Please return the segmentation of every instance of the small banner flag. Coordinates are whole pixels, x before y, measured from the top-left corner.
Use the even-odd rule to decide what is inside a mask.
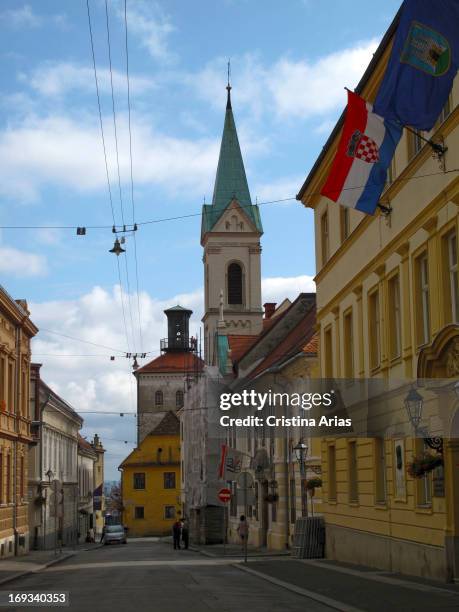
[[[404,0],[400,19],[388,65],[374,104],[374,111],[385,118],[398,121],[402,124],[421,130],[428,131],[432,129],[447,101],[459,64],[459,0]]]
[[[225,480],[233,480],[235,476],[242,471],[242,465],[244,454],[241,452],[226,445],[222,445],[221,450],[221,458],[219,467],[218,478]]]
[[[368,214],[374,214],[387,179],[387,171],[402,133],[402,127],[398,123],[383,119],[372,111],[372,105],[353,92],[348,91],[348,104],[342,134],[329,176],[321,191],[321,194],[344,206],[356,209]]]

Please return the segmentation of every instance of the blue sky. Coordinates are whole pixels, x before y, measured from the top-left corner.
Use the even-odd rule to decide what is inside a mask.
[[[336,0],[273,0],[155,1],[127,0],[132,112],[133,166],[136,221],[199,213],[203,198],[211,200],[224,114],[227,57],[231,58],[234,111],[251,192],[260,202],[295,196],[345,103],[344,86],[355,86],[400,4],[396,0],[382,3]],[[26,2],[2,0],[0,11],[1,40],[0,167],[1,226],[112,225],[102,151],[85,0],[38,0]],[[201,313],[202,262],[199,240],[200,216],[184,220],[140,227],[137,236],[142,331],[144,343],[140,344],[132,238],[127,240],[127,261],[120,260],[123,290],[120,294],[115,257],[107,252],[114,242],[110,230],[88,230],[86,237],[77,237],[72,229],[0,230],[0,281],[13,296],[27,298],[37,326],[121,350],[156,351],[165,327],[162,309],[179,300],[195,310],[195,328]],[[43,376],[78,410],[133,410],[133,388],[127,360],[109,361],[108,351],[42,331],[34,344],[34,358],[43,363]],[[311,212],[294,202],[261,206],[264,227],[262,268],[264,299],[277,300],[310,288],[315,269]],[[124,38],[123,1],[108,0],[124,217],[131,222]],[[116,222],[121,223],[113,131],[104,0],[90,0],[102,109]],[[107,441],[110,479],[126,448],[118,439],[135,440],[135,420],[87,415],[84,433],[90,435],[97,430]],[[126,297],[126,262],[132,297]],[[124,330],[121,303],[123,297],[128,330]],[[92,355],[72,359],[73,354]]]

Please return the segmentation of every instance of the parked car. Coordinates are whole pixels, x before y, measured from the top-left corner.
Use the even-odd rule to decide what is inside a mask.
[[[127,543],[125,530],[122,524],[117,524],[115,525],[106,525],[105,530],[104,541],[105,545],[112,543],[120,543],[125,544]]]

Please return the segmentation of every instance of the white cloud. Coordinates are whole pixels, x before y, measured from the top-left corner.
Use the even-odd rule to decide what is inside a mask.
[[[282,199],[290,197],[295,198],[299,187],[304,180],[304,176],[297,175],[299,176],[286,177],[282,177],[273,181],[256,184],[252,190],[253,195],[257,197],[258,202],[268,202],[278,199]],[[286,202],[287,205],[290,202]]]
[[[46,21],[50,22],[62,29],[66,29],[68,25],[67,15],[63,14],[54,14],[50,16],[48,15],[45,17],[36,13],[29,4],[24,4],[22,7],[13,9],[6,10],[0,13],[0,20],[6,23],[13,28],[37,28],[43,26]]]
[[[42,95],[49,96],[59,96],[77,90],[81,90],[94,94],[95,90],[94,75],[92,68],[78,65],[70,62],[48,63],[38,67],[29,76],[23,73],[19,75],[20,80],[28,84]],[[143,76],[130,75],[130,88],[131,94],[136,95],[142,94],[152,89],[155,85],[151,78]],[[113,82],[115,94],[126,95],[127,86],[125,73],[113,69]],[[111,93],[110,72],[105,68],[98,68],[97,73],[99,90],[103,93]]]
[[[296,277],[276,277],[266,278],[262,280],[262,295],[263,301],[281,303],[286,297],[292,300],[299,296],[297,295],[302,292],[315,292],[316,290],[313,277],[305,275],[301,275]]]
[[[153,0],[131,0],[127,6],[127,13],[128,31],[139,39],[141,45],[147,49],[151,57],[156,60],[169,62],[175,57],[168,47],[168,37],[175,29],[171,22],[170,17],[166,14],[158,3]],[[124,9],[120,9],[118,12],[120,19],[124,20]]]
[[[278,114],[283,117],[294,117],[305,118],[317,115],[323,115],[345,105],[345,96],[344,87],[352,88],[357,84],[377,47],[377,40],[371,40],[320,58],[315,63],[305,60],[297,62],[286,59],[279,60],[272,68],[268,85],[274,101]]]
[[[20,8],[7,10],[0,13],[0,19],[6,22],[13,27],[25,27],[34,28],[39,27],[42,23],[42,17],[34,13],[30,5],[26,4]]]
[[[377,40],[367,40],[345,49],[313,59],[305,58],[294,60],[290,58],[281,58],[270,65],[264,64],[257,54],[248,54],[232,59],[233,73],[232,83],[234,88],[233,96],[238,109],[249,109],[251,114],[255,118],[274,114],[278,119],[297,118],[303,119],[325,115],[345,106],[346,99],[343,87],[353,88],[361,77],[377,46]],[[220,57],[211,62],[195,75],[184,75],[183,81],[195,89],[197,95],[217,108],[221,108],[224,93],[227,58]]]
[[[47,264],[44,256],[24,251],[11,247],[0,245],[0,273],[18,277],[29,277],[42,276],[47,273]]]
[[[20,124],[8,127],[0,133],[0,194],[28,200],[36,199],[45,184],[63,185],[79,191],[105,189],[106,180],[99,126],[94,120],[76,119],[60,116],[40,118],[30,115]],[[132,124],[135,180],[137,185],[157,185],[173,193],[184,190],[196,195],[203,194],[212,182],[218,157],[218,140],[200,139],[195,140],[170,137],[154,130],[147,119],[137,117]],[[121,176],[123,181],[129,181],[129,139],[126,116],[117,115]],[[115,149],[112,131],[112,120],[108,117],[104,121],[107,149],[111,154]],[[116,179],[115,158],[113,154],[109,158],[111,178]]]

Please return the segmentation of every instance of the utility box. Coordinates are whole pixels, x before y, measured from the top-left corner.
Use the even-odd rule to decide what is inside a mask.
[[[295,525],[293,547],[292,553],[294,558],[306,558],[311,559],[320,558],[324,558],[325,552],[325,526],[323,517],[304,517],[297,519]]]

